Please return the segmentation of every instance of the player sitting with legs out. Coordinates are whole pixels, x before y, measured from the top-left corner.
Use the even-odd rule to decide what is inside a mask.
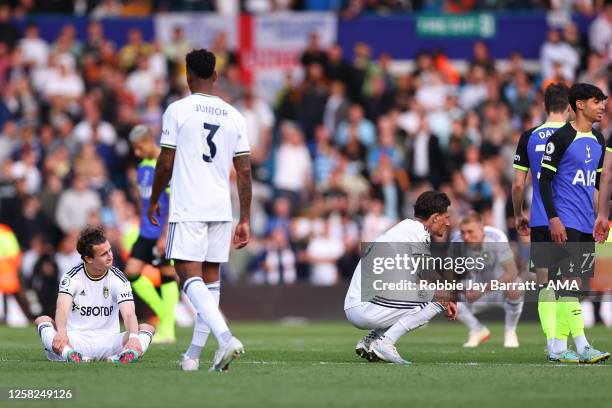
[[[187,82],[192,94],[169,105],[164,114],[161,142],[162,150],[158,160],[148,214],[152,223],[156,224],[155,214],[159,214],[159,197],[171,179],[169,226],[166,253],[167,259],[173,259],[185,293],[198,312],[191,345],[183,357],[180,368],[186,372],[199,369],[199,356],[211,330],[219,343],[211,370],[218,371],[226,370],[231,362],[245,351],[242,343],[232,335],[219,309],[219,264],[228,261],[232,232],[232,221],[230,173],[234,165],[240,205],[240,218],[233,237],[234,248],[240,248],[248,244],[250,231],[251,175],[250,150],[246,133],[245,119],[236,109],[211,93],[217,76],[215,69],[215,54],[205,50],[195,50],[186,55]]]
[[[367,302],[362,302],[362,260],[355,269],[345,300],[344,309],[348,319],[356,328],[372,330],[358,342],[355,350],[358,355],[371,361],[381,360],[398,364],[410,364],[398,354],[395,344],[402,335],[425,324],[445,309],[450,320],[455,319],[456,304],[452,303],[443,304],[439,302],[407,301],[376,296]],[[429,191],[419,195],[414,207],[415,220],[407,219],[400,222],[375,239],[377,243],[398,243],[419,244],[424,251],[414,256],[428,255],[430,242],[430,233],[442,237],[450,226],[448,209],[450,202],[446,194]]]
[[[113,266],[113,257],[110,245],[101,228],[87,227],[82,231],[77,244],[77,250],[83,259],[81,263],[63,275],[60,281],[55,320],[48,316],[42,316],[36,319],[37,329],[49,360],[76,363],[103,360],[119,363],[134,363],[146,352],[155,331],[151,325],[145,324],[138,325],[130,283],[122,272]],[[120,333],[119,311],[123,318],[127,332]]]
[[[173,343],[175,339],[175,311],[179,298],[179,291],[175,272],[170,260],[166,259],[165,255],[166,234],[168,207],[168,198],[167,191],[163,191],[160,198],[161,220],[164,227],[153,225],[147,217],[147,211],[152,188],[155,168],[160,150],[149,128],[143,125],[136,125],[130,133],[129,138],[135,154],[142,160],[138,166],[135,194],[138,199],[140,215],[140,227],[139,236],[133,247],[125,269],[126,275],[136,293],[151,309],[160,319],[157,328],[157,332],[153,340],[154,343]],[[149,278],[140,274],[146,263],[159,268],[161,275],[161,296]]]
[[[515,282],[518,276],[513,254],[505,234],[500,230],[483,224],[481,216],[475,212],[471,212],[462,219],[460,227],[460,236],[452,241],[457,242],[465,242],[467,254],[471,258],[482,257],[485,261],[485,266],[480,272],[468,271],[465,278],[484,285],[495,279],[501,283],[508,283]],[[466,292],[467,302],[459,302],[457,318],[469,328],[469,338],[464,347],[476,347],[490,338],[490,332],[474,315],[493,307],[503,307],[505,314],[505,328],[504,347],[515,348],[519,346],[516,330],[522,311],[524,302],[524,292],[519,290],[492,291],[488,285],[484,290],[470,290]]]
[[[607,96],[596,86],[579,82],[570,88],[568,97],[570,105],[576,116],[574,122],[570,122],[563,126],[548,139],[543,157],[539,185],[542,199],[549,222],[551,237],[554,242],[563,247],[569,256],[560,262],[560,270],[563,282],[574,286],[567,286],[557,291],[558,299],[556,306],[556,330],[552,350],[549,354],[549,360],[554,361],[584,363],[592,364],[609,359],[609,353],[600,351],[591,346],[585,335],[583,318],[579,296],[587,277],[592,277],[595,257],[595,246],[593,234],[595,219],[595,190],[599,188],[599,181],[602,169],[605,149],[604,137],[600,132],[593,128],[593,124],[602,120]],[[567,339],[570,333],[573,337],[577,353],[567,347]]]

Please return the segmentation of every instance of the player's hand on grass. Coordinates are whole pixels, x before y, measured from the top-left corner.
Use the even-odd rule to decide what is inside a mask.
[[[248,221],[244,221],[237,224],[234,234],[233,239],[233,244],[236,249],[240,249],[248,244],[250,237],[250,227]]]
[[[603,243],[607,240],[609,233],[610,229],[609,220],[605,217],[598,216],[595,222],[594,227],[593,234],[595,241],[599,243]]]
[[[518,233],[523,236],[527,236],[530,234],[529,221],[523,214],[519,214],[521,215],[515,216],[515,229],[516,227]]]
[[[52,347],[53,351],[57,354],[61,354],[65,346],[69,345],[69,339],[67,335],[68,334],[65,334],[57,333],[54,338],[52,343]]]
[[[150,203],[147,212],[148,218],[152,225],[159,226],[159,222],[157,220],[156,216],[160,218],[161,214],[159,203]]]
[[[137,352],[138,356],[142,355],[142,348],[139,339],[135,338],[130,338],[126,344],[125,345],[124,349],[131,349]]]
[[[449,302],[447,306],[446,307],[446,315],[449,321],[450,320],[455,320],[457,315],[457,303],[455,302]]]
[[[551,237],[553,241],[558,244],[564,244],[567,240],[567,235],[566,230],[559,217],[556,217],[549,220],[550,224]]]

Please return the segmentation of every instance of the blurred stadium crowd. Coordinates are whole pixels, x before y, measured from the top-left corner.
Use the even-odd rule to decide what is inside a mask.
[[[369,241],[397,221],[411,216],[412,203],[421,192],[435,187],[451,196],[454,221],[473,208],[482,214],[487,223],[506,231],[512,239],[518,239],[511,218],[510,182],[514,173],[511,164],[521,132],[544,122],[542,91],[549,82],[591,82],[609,94],[612,53],[612,3],[602,7],[587,33],[581,33],[571,22],[561,30],[551,30],[541,48],[540,73],[525,72],[521,55],[513,54],[505,65],[490,58],[485,42],[476,42],[466,71],[458,71],[443,53],[420,52],[413,71],[396,76],[390,72],[391,55],[373,55],[366,43],[355,43],[353,60],[347,60],[339,44],[323,50],[315,33],[301,57],[305,77],[298,81],[288,75],[273,104],[268,104],[241,81],[237,55],[227,48],[225,35],[219,35],[213,44],[219,77],[215,93],[236,106],[246,117],[254,170],[253,239],[247,250],[236,252],[224,270],[225,279],[274,285],[305,281],[317,285],[331,285],[350,277],[358,260],[360,243]],[[22,286],[32,289],[54,306],[58,276],[80,261],[75,246],[78,231],[87,224],[104,224],[113,245],[117,266],[122,267],[139,228],[134,199],[135,167],[138,163],[126,138],[133,126],[144,122],[158,135],[163,111],[168,104],[188,93],[184,78],[184,55],[192,47],[177,27],[172,43],[145,42],[139,30],[130,30],[126,44],[120,48],[107,40],[101,24],[91,20],[86,39],[78,39],[73,26],[67,24],[51,44],[40,38],[36,24],[28,24],[23,33],[11,24],[11,17],[28,5],[72,3],[59,1],[39,2],[21,1],[14,7],[0,5],[0,221],[14,231],[22,254],[19,265]],[[437,2],[351,1],[342,4],[431,4]],[[612,108],[599,126],[607,137],[612,130]],[[172,2],[156,1],[155,6],[206,3],[212,7],[219,2],[194,1]],[[241,7],[256,3],[293,5],[297,2],[247,1]],[[118,1],[105,1],[98,7],[116,5]],[[467,1],[473,5],[504,3]]]
[[[14,16],[19,17],[37,13],[57,13],[81,15],[89,15],[95,18],[127,16],[147,16],[154,12],[175,11],[207,11],[230,15],[242,12],[249,13],[267,13],[277,11],[325,10],[336,10],[345,18],[350,18],[363,13],[380,13],[385,14],[417,11],[459,13],[477,10],[519,10],[542,9],[567,11],[576,11],[586,15],[592,15],[600,9],[605,0],[433,0],[43,0],[6,0],[2,2],[12,6]]]

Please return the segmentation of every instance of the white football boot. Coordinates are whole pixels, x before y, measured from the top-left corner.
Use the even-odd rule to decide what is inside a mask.
[[[504,343],[504,347],[507,348],[517,348],[519,347],[519,343],[517,334],[515,330],[509,330],[505,331]]]
[[[371,345],[371,353],[372,353],[381,360],[391,363],[396,364],[412,364],[408,361],[403,359],[399,354],[394,343],[384,338],[380,338],[373,341]]]
[[[235,359],[240,357],[245,351],[243,344],[236,338],[233,336],[223,348],[218,348],[214,356],[213,365],[208,371],[224,371],[228,370],[230,363]]]
[[[470,331],[468,339],[463,345],[463,347],[468,348],[474,348],[487,341],[490,337],[490,331],[485,327],[474,331]]]

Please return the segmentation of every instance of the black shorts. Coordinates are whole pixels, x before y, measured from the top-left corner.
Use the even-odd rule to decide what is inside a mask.
[[[130,256],[132,258],[138,259],[148,264],[155,266],[161,266],[170,265],[171,261],[165,258],[164,254],[156,254],[155,249],[157,241],[156,239],[150,239],[144,238],[139,236],[139,237],[133,246]]]
[[[586,233],[570,228],[566,228],[567,238],[567,242],[563,247],[567,255],[563,261],[559,264],[561,275],[565,277],[584,277],[586,278],[594,276],[595,253],[595,242],[592,233]]]
[[[548,226],[530,227],[530,238],[531,244],[530,249],[531,269],[538,268],[549,268],[553,266],[554,256],[552,258],[550,251],[546,251],[547,243],[553,243],[551,236],[550,231]]]

